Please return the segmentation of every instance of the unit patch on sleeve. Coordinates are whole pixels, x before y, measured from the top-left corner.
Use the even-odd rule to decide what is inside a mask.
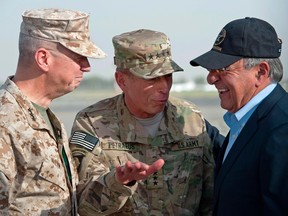
[[[70,143],[72,144],[79,145],[85,148],[90,151],[92,151],[97,144],[98,144],[99,140],[97,137],[91,135],[84,132],[82,132],[76,131],[71,138]]]

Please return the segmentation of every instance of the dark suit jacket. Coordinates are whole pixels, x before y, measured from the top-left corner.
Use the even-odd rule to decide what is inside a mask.
[[[221,216],[288,216],[288,93],[278,84],[274,90],[261,102],[242,130],[226,158],[223,164],[222,163],[224,152],[227,145],[229,134],[226,138],[217,158],[215,174],[214,209],[214,215]]]
[[[219,131],[216,127],[212,125],[205,119],[207,133],[208,133],[211,140],[211,143],[213,147],[213,155],[215,160],[225,139],[225,138]]]

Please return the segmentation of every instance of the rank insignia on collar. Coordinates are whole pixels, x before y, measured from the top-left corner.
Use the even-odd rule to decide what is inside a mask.
[[[33,113],[31,108],[28,108],[28,111],[33,121],[36,121],[35,115]]]

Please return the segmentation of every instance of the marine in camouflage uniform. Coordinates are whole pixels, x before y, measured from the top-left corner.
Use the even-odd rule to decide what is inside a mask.
[[[22,72],[24,71],[23,79],[21,81],[34,89],[32,95],[42,91],[31,82],[39,76],[41,69],[36,66],[36,54],[33,55],[33,62],[29,67],[27,61],[23,67],[23,56],[30,56],[20,46],[25,46],[19,42],[20,56],[15,76],[10,76],[0,89],[0,152],[1,156],[0,165],[0,215],[60,215],[58,216],[78,215],[77,211],[76,186],[78,182],[78,177],[76,167],[73,161],[71,152],[69,148],[68,139],[64,126],[49,108],[42,107],[38,104],[34,103],[24,92],[30,92],[23,85],[20,87],[16,84],[17,76],[22,76]],[[29,10],[24,12],[19,41],[24,37],[29,37],[31,41],[39,40],[50,41],[44,43],[55,42],[60,43],[69,50],[83,56],[97,58],[103,55],[94,44],[89,40],[88,23],[88,14],[76,11],[53,9],[41,9],[37,10]],[[57,86],[58,91],[65,87]],[[30,74],[36,75],[31,79]],[[40,57],[45,58],[47,53]]]
[[[0,215],[50,215],[54,214],[63,215],[73,215],[71,209],[75,208],[76,195],[77,171],[73,164],[70,150],[68,144],[68,139],[63,125],[49,108],[47,111],[49,118],[56,131],[56,136],[51,130],[46,122],[26,96],[22,93],[9,78],[0,89],[0,116],[1,120],[0,127],[0,150],[1,154],[0,167]],[[69,165],[64,167],[66,159]],[[68,176],[71,177],[70,181]]]
[[[212,206],[213,176],[214,163],[210,139],[206,131],[205,122],[200,110],[193,103],[170,97],[165,107],[163,116],[155,136],[150,136],[146,129],[131,114],[124,101],[125,94],[121,94],[114,97],[102,100],[88,107],[77,114],[72,130],[70,142],[70,147],[77,166],[80,180],[78,188],[79,213],[83,215],[173,215],[212,215]],[[130,32],[114,37],[113,41],[115,49],[115,63],[118,69],[127,69],[135,75],[144,79],[152,79],[182,70],[171,58],[170,43],[166,35],[160,32],[142,29],[137,31]],[[160,158],[164,159],[165,163],[162,169],[152,175],[145,180],[138,181],[134,184],[122,185],[115,177],[115,166],[123,165],[128,161],[134,162],[139,161],[150,164]]]

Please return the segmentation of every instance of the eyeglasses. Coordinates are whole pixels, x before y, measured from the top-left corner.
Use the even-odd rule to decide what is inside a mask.
[[[225,74],[230,71],[231,71],[231,69],[227,67],[219,69],[207,69],[209,73],[215,73],[224,75]]]
[[[225,74],[225,73],[237,70],[242,70],[245,68],[242,66],[237,66],[234,68],[229,67],[232,65],[229,65],[229,66],[219,69],[206,69],[210,72],[208,73],[213,72],[215,72],[221,74]]]

